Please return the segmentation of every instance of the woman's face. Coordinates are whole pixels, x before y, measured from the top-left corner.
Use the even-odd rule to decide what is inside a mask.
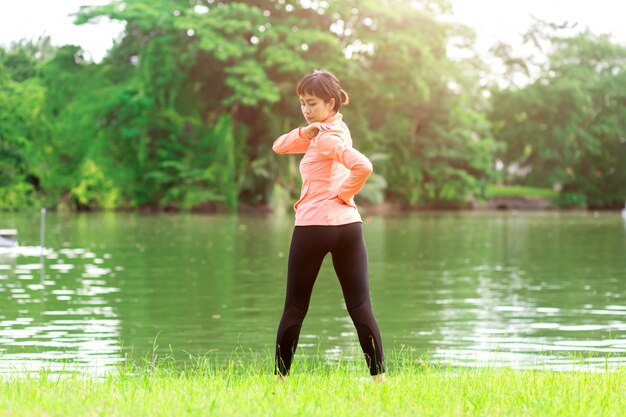
[[[321,98],[305,93],[304,95],[300,95],[300,104],[302,113],[308,123],[321,122],[334,114],[334,98],[331,98],[326,104]]]

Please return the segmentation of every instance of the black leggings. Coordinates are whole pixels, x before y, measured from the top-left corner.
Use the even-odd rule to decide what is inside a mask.
[[[354,324],[371,376],[385,372],[383,353],[380,332],[372,311],[369,292],[367,248],[364,241],[361,222],[335,226],[294,226],[288,262],[288,271],[286,297],[283,313],[277,332],[274,374],[287,375],[296,349],[301,327],[307,312],[314,283],[326,254],[331,251],[333,264],[340,282],[347,309]]]

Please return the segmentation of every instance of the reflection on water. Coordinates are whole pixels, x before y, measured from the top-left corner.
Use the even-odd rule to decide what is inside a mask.
[[[107,367],[121,361],[119,338],[119,321],[113,309],[102,296],[119,291],[118,288],[107,286],[106,278],[116,276],[110,268],[103,268],[104,259],[111,257],[106,254],[100,259],[95,253],[82,248],[66,248],[56,251],[49,248],[22,246],[9,248],[0,248],[0,293],[4,293],[0,326],[0,373],[35,374],[40,370],[61,371],[87,370],[96,375],[104,373]],[[29,263],[37,259],[40,263]]]
[[[1,227],[18,228],[23,247],[0,249],[0,373],[81,370],[100,376],[127,360],[139,360],[149,352],[185,360],[191,355],[217,355],[224,359],[240,348],[257,357],[273,354],[273,344],[284,301],[287,261],[293,217],[281,215],[236,216],[152,215],[103,213],[69,216],[49,215],[46,249],[28,245],[38,242],[38,225],[23,214],[3,214]],[[368,250],[372,302],[387,354],[409,348],[418,356],[427,355],[431,362],[463,366],[507,366],[533,368],[602,370],[624,363],[626,347],[626,219],[619,213],[497,213],[424,213],[382,217],[364,216],[364,229]],[[329,255],[322,265],[301,334],[296,358],[306,356],[334,362],[362,356],[355,329],[346,310]]]
[[[623,354],[626,350],[626,339],[619,339],[626,328],[626,305],[608,305],[603,309],[594,308],[590,303],[578,308],[560,308],[564,300],[554,297],[554,306],[537,307],[534,297],[503,300],[501,296],[508,288],[537,292],[562,290],[565,286],[556,284],[530,285],[519,278],[525,273],[515,268],[507,268],[508,281],[502,282],[487,278],[494,276],[501,267],[482,266],[475,268],[485,274],[479,281],[477,292],[481,297],[461,300],[440,300],[448,306],[443,315],[445,323],[452,323],[442,329],[441,347],[434,352],[434,358],[444,363],[467,366],[514,366],[523,368],[584,369],[600,370],[624,361]],[[471,312],[476,316],[469,327],[466,321],[462,327],[454,324]],[[588,339],[594,335],[596,339]]]

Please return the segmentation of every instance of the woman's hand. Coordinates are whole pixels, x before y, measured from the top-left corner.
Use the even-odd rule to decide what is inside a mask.
[[[306,127],[301,129],[303,130],[302,131],[306,137],[310,140],[311,140],[316,137],[320,130],[324,130],[323,128],[323,124],[319,122],[313,122]]]
[[[353,197],[350,197],[350,198],[347,202],[338,195],[335,198],[339,200],[342,204],[350,206],[356,208],[356,204]]]

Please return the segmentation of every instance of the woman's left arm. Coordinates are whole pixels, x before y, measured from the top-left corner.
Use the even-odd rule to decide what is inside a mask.
[[[373,171],[373,167],[371,161],[364,155],[349,145],[335,132],[323,132],[318,139],[318,146],[320,154],[328,158],[334,159],[346,166],[350,171],[350,175],[341,186],[338,193],[338,197],[347,204],[362,188]]]

